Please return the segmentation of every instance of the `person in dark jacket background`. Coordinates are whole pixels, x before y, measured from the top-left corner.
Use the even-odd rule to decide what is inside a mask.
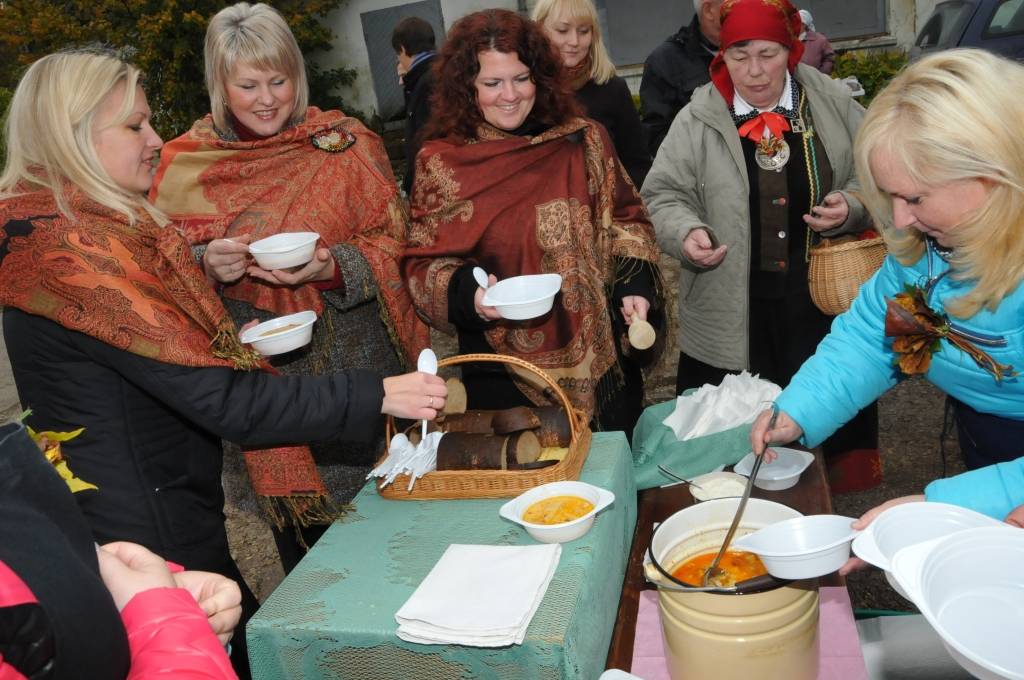
[[[596,9],[591,0],[539,0],[532,13],[532,19],[543,27],[545,33],[558,50],[563,64],[569,72],[569,82],[589,117],[602,124],[611,136],[617,154],[637,190],[641,186],[651,166],[652,158],[648,151],[642,126],[626,81],[619,77],[604,45]]]
[[[430,23],[421,18],[413,16],[404,18],[395,27],[392,34],[392,46],[397,55],[399,79],[403,87],[406,112],[405,137],[406,171],[402,180],[402,187],[407,195],[411,192],[414,177],[415,159],[421,145],[419,132],[430,117],[430,97],[433,87],[432,65],[436,54],[435,34]]]
[[[694,0],[695,15],[692,21],[656,47],[646,60],[639,90],[643,123],[651,156],[655,156],[676,114],[688,104],[694,90],[710,81],[709,67],[718,50],[721,0]]]

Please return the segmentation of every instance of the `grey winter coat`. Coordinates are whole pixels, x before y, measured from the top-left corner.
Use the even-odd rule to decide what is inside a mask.
[[[649,210],[661,250],[682,262],[678,293],[679,347],[688,355],[710,365],[731,370],[749,368],[748,328],[749,310],[750,241],[749,184],[740,138],[721,93],[710,83],[695,91],[690,103],[675,118],[640,192]],[[800,63],[794,76],[806,91],[815,131],[822,141],[834,173],[832,191],[840,190],[850,207],[846,222],[823,236],[860,231],[870,226],[870,218],[854,193],[858,189],[853,162],[853,141],[865,110],[853,99],[847,87]],[[695,228],[706,228],[715,242],[729,246],[724,260],[714,267],[704,269],[687,260],[681,251],[684,238]]]

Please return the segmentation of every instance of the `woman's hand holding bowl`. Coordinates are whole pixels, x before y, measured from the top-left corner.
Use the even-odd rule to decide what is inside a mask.
[[[474,303],[476,312],[481,319],[485,321],[494,321],[502,318],[496,307],[483,305],[482,301],[485,291],[484,287],[478,287],[474,294]],[[497,277],[491,273],[488,277],[488,286],[494,286],[497,282]]]
[[[840,226],[846,221],[849,214],[849,205],[841,192],[832,192],[825,196],[821,204],[817,206],[812,206],[809,214],[803,216],[804,220],[813,231],[820,232],[830,230]]]
[[[227,239],[215,239],[208,244],[203,257],[203,267],[208,277],[220,283],[226,284],[235,282],[245,274],[249,255],[248,245],[252,239],[251,233]]]
[[[293,271],[279,270],[265,270],[254,264],[250,264],[245,271],[253,278],[277,285],[296,286],[311,282],[330,280],[334,277],[336,264],[331,251],[326,248],[317,248],[312,259],[308,263]]]
[[[683,240],[683,255],[691,262],[701,267],[708,268],[717,266],[724,258],[728,249],[726,245],[715,247],[707,229],[701,228],[696,228],[691,230]]]

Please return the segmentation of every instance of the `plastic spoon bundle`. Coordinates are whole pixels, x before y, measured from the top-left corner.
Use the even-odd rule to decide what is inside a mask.
[[[366,476],[384,478],[383,487],[391,484],[398,475],[406,474],[410,477],[408,489],[412,489],[417,479],[426,473],[436,469],[436,456],[438,444],[443,433],[439,432],[427,433],[427,420],[423,419],[421,440],[415,447],[404,434],[400,433],[393,436],[388,448],[388,457]],[[431,349],[427,348],[420,352],[417,363],[417,371],[436,375],[438,367],[437,356]]]

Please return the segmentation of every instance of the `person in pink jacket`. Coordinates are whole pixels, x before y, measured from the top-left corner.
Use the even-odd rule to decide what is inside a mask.
[[[181,570],[140,545],[114,542],[98,548],[67,486],[18,423],[0,426],[0,680],[93,678],[143,680],[172,677],[176,680],[216,680],[237,678],[224,647],[239,620],[241,596],[237,583],[215,573]]]

